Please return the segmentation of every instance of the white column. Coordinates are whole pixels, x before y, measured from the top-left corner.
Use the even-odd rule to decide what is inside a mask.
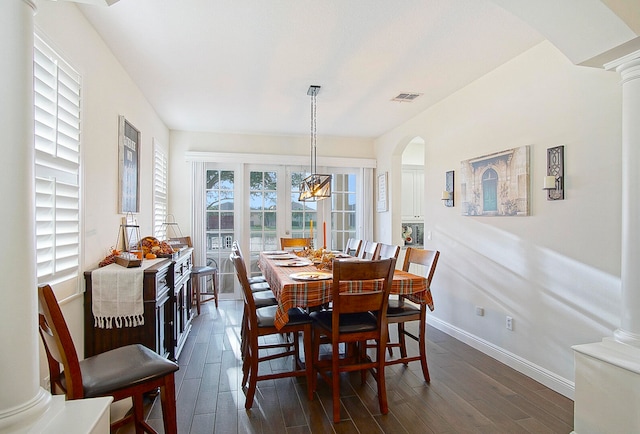
[[[640,347],[640,51],[622,61],[616,68],[621,76],[623,102],[622,119],[622,251],[621,277],[622,291],[621,322],[620,327],[615,333],[616,340]]]
[[[0,140],[1,146],[0,171],[2,178],[0,185],[0,198],[3,208],[0,224],[0,239],[5,249],[0,262],[0,292],[1,296],[0,311],[0,390],[0,431],[12,431],[42,414],[49,406],[51,395],[39,386],[39,377],[34,226],[33,148],[33,18],[36,6],[29,0],[3,0],[0,4],[0,60],[3,72],[2,88],[0,92]]]
[[[637,410],[640,405],[640,309],[640,51],[606,65],[606,69],[615,69],[621,76],[623,102],[622,119],[622,207],[621,322],[613,337],[604,338],[602,342],[574,346],[575,356],[575,381],[574,432],[578,434],[600,432],[627,434],[640,431],[640,414]]]

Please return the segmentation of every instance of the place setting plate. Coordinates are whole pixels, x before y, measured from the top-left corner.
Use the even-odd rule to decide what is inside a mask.
[[[286,260],[290,261],[294,260],[298,258],[296,255],[286,254],[288,255],[279,255],[269,256],[269,259],[278,261],[281,260]]]
[[[282,267],[303,267],[311,264],[310,262],[300,261],[292,261],[290,262],[279,262],[274,265],[276,265]]]
[[[295,280],[306,281],[310,281],[327,280],[332,279],[333,275],[332,273],[322,272],[302,272],[290,274],[290,277]]]
[[[290,252],[283,250],[273,250],[269,251],[263,251],[264,254],[270,256],[289,255],[290,253]]]

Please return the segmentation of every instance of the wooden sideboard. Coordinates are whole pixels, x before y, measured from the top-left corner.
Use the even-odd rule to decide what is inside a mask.
[[[92,290],[91,271],[85,271],[84,320],[85,358],[111,349],[134,343],[139,343],[170,359],[177,360],[191,328],[191,320],[193,319],[190,275],[192,266],[192,248],[182,250],[177,258],[160,261],[144,270],[143,289],[144,317],[144,326],[104,329],[95,327],[92,309]]]

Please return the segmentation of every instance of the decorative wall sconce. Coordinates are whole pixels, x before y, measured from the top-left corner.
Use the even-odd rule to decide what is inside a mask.
[[[445,189],[442,193],[442,199],[444,206],[449,207],[454,207],[454,171],[447,171],[445,177]]]
[[[564,182],[564,145],[559,146],[547,149],[547,175],[544,179],[543,189],[547,191],[547,200],[564,200],[564,190],[563,186]]]

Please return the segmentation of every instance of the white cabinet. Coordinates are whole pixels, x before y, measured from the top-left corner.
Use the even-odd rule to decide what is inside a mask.
[[[402,218],[403,222],[408,221],[422,221],[424,218],[423,201],[424,191],[424,173],[423,169],[402,169]]]

